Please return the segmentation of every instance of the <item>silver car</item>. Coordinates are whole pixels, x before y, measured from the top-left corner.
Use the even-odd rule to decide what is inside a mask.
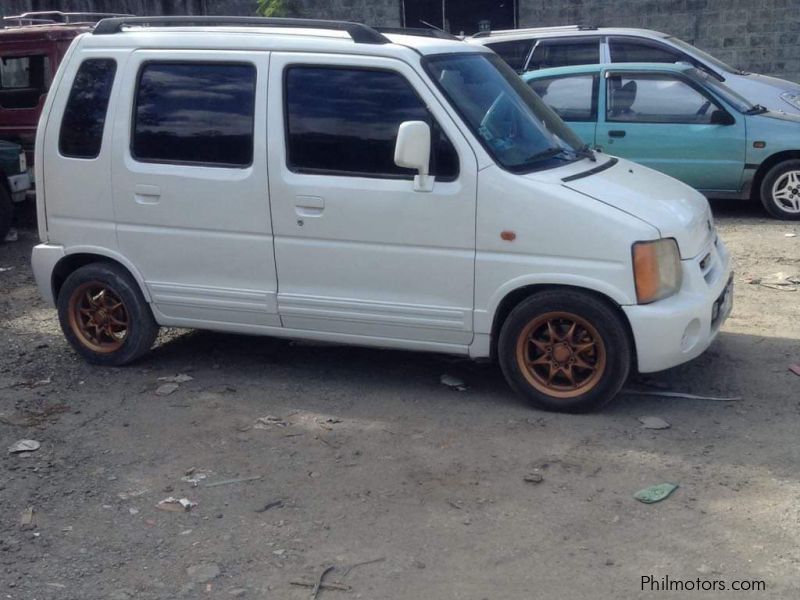
[[[734,68],[707,53],[676,37],[647,29],[565,26],[483,32],[467,39],[468,42],[488,46],[520,73],[545,68],[575,65],[632,62],[686,62],[710,74],[752,102],[770,109],[800,115],[800,85],[786,80],[742,71]]]

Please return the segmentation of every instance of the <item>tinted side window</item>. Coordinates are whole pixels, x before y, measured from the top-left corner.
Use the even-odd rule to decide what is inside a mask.
[[[432,125],[431,173],[441,179],[454,179],[458,173],[458,158],[453,146],[436,124],[425,106],[406,80],[400,74],[388,71],[348,68],[308,67],[290,67],[285,74],[287,113],[286,118],[289,167],[298,171],[358,175],[370,177],[411,177],[415,172],[394,165],[394,149],[399,126],[403,121],[416,120],[425,121]]]
[[[525,69],[525,65],[528,55],[535,40],[518,40],[488,44],[487,47],[494,51],[515,70],[520,73]]]
[[[595,38],[576,40],[542,40],[535,49],[528,69],[535,70],[554,67],[591,64],[599,64],[600,58],[599,39]]]
[[[607,121],[624,122],[710,124],[711,114],[719,106],[686,82],[669,75],[651,74],[615,74],[607,78]]]
[[[136,102],[131,151],[135,158],[143,161],[243,167],[251,164],[253,155],[253,130],[255,99],[256,70],[253,65],[224,63],[149,63],[144,65],[140,73]]]
[[[116,69],[116,62],[112,59],[87,59],[80,66],[75,77],[62,120],[59,138],[59,152],[65,156],[79,158],[96,158],[100,151],[108,104]]]
[[[528,83],[536,93],[565,121],[595,121],[597,114],[597,77],[591,74],[568,77],[561,77],[532,80]]]
[[[612,38],[609,43],[611,57],[611,61],[615,63],[642,62],[672,63],[684,60],[683,55],[659,44],[623,39],[614,39]]]

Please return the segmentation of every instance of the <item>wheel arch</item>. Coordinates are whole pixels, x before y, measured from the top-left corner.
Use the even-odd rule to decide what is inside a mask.
[[[616,313],[620,318],[625,327],[626,333],[631,346],[632,368],[637,369],[637,360],[636,343],[629,320],[619,303],[606,294],[597,290],[579,286],[562,284],[542,284],[523,285],[512,290],[504,296],[495,309],[492,323],[490,355],[492,360],[497,360],[497,348],[500,332],[510,313],[522,302],[532,296],[545,291],[566,290],[578,292],[592,297],[605,305]]]
[[[800,160],[800,150],[786,150],[771,155],[760,164],[754,176],[751,191],[751,199],[756,200],[760,200],[761,186],[763,181],[769,171],[776,165],[788,160]]]
[[[141,275],[128,261],[121,257],[103,253],[92,249],[71,252],[60,259],[53,269],[51,276],[51,286],[54,302],[58,302],[58,297],[61,287],[71,273],[84,266],[94,263],[101,263],[114,264],[125,270],[137,283],[146,301],[151,303],[151,298],[148,290]]]

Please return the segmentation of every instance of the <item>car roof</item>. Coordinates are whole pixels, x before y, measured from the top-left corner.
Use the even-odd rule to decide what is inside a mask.
[[[84,32],[90,31],[91,27],[86,24],[37,24],[33,25],[13,26],[0,28],[0,43],[39,40],[50,40],[71,39]]]
[[[587,73],[594,73],[602,70],[627,71],[651,71],[672,72],[677,73],[689,71],[694,69],[693,65],[670,63],[607,63],[603,64],[575,65],[575,66],[556,67],[536,70],[526,72],[521,76],[525,80],[537,79],[548,77]]]
[[[483,47],[467,44],[460,40],[396,33],[374,34],[382,35],[387,43],[373,43],[355,42],[347,31],[331,29],[317,29],[313,27],[264,27],[240,25],[190,26],[179,25],[159,26],[125,26],[120,32],[101,35],[86,34],[80,37],[80,48],[113,48],[206,49],[301,51],[329,52],[385,56],[397,56],[412,51],[419,56],[446,53],[458,53],[491,52]]]
[[[638,28],[596,27],[566,26],[562,27],[549,27],[494,31],[485,34],[481,34],[468,38],[469,42],[482,45],[504,41],[512,41],[550,37],[567,37],[613,35],[642,37],[652,39],[670,37],[667,34],[653,30]]]

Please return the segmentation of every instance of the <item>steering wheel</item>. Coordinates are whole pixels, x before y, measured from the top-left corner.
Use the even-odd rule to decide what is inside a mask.
[[[705,115],[711,105],[711,101],[707,100],[696,112],[696,116],[701,116]]]

